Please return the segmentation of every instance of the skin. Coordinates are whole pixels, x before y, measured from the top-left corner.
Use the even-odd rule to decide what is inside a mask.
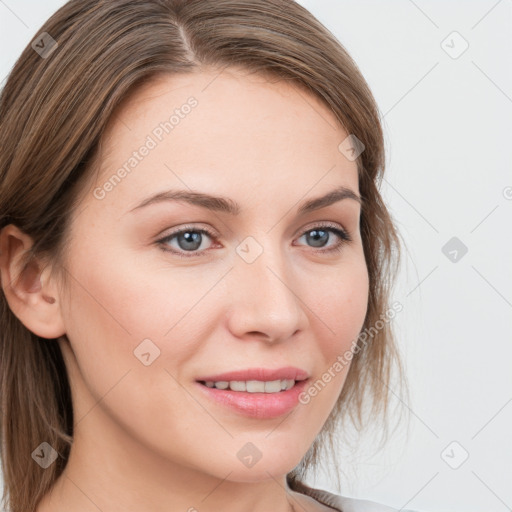
[[[346,351],[362,328],[368,301],[368,276],[359,228],[360,204],[349,198],[299,217],[297,206],[343,185],[359,194],[356,162],[348,160],[337,148],[347,135],[328,108],[315,97],[284,82],[229,69],[163,77],[141,88],[115,113],[104,137],[99,173],[93,173],[73,214],[65,267],[69,275],[68,287],[49,274],[50,263],[28,271],[20,284],[8,286],[17,270],[17,258],[33,241],[11,224],[0,235],[2,284],[12,310],[29,329],[45,338],[58,338],[70,377],[75,415],[74,445],[64,473],[40,504],[36,512],[143,511],[291,511],[323,511],[332,509],[287,488],[285,475],[299,463],[321,429],[341,391],[349,366],[345,366],[309,404],[298,404],[290,415],[272,419],[249,418],[208,400],[198,389],[194,380],[203,375],[253,367],[295,366],[307,370],[313,383]],[[199,103],[136,167],[101,200],[93,195],[142,144],[154,128],[193,95]],[[242,210],[237,217],[181,202],[163,202],[129,211],[154,193],[177,188],[224,196],[238,202]],[[195,256],[183,258],[161,249],[156,241],[191,223],[194,228],[210,228],[219,236],[204,235]],[[308,234],[323,221],[349,232],[353,241],[343,243],[339,252],[317,252],[335,246],[340,238],[330,230],[323,245],[315,245]],[[134,350],[147,337],[160,349],[160,356],[146,367],[134,355]],[[264,250],[250,265],[234,249],[250,235]],[[240,462],[236,453],[250,441],[263,455],[250,469]],[[187,247],[175,237],[166,246],[185,253]]]

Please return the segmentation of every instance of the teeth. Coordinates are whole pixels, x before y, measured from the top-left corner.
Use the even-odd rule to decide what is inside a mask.
[[[241,392],[246,391],[246,382],[244,381],[230,381],[229,384],[229,388],[234,391],[239,391]]]
[[[247,381],[246,386],[247,393],[248,392],[265,392],[265,390],[266,382],[253,380],[251,381]],[[230,382],[230,387],[231,387],[231,383]]]
[[[280,392],[282,387],[280,379],[275,381],[271,381],[263,383],[262,383],[264,388],[264,392],[271,393],[273,393]]]
[[[263,381],[252,380],[250,381],[219,381],[215,382],[206,380],[205,385],[210,388],[214,388],[223,390],[230,389],[233,391],[255,393],[276,393],[282,391],[291,389],[295,383],[295,379],[283,379],[285,380]]]
[[[287,379],[282,381],[281,382],[281,388],[282,390],[286,390],[290,389],[294,386],[295,382],[293,379]]]

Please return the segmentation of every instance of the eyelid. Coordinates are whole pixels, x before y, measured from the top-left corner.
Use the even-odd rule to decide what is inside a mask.
[[[307,232],[315,229],[328,228],[333,228],[331,229],[342,231],[348,235],[348,231],[340,224],[335,222],[329,221],[314,221],[299,229],[297,233],[301,236]]]

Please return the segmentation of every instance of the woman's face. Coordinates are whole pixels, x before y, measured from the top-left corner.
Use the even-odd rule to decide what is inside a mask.
[[[228,70],[166,77],[143,87],[117,111],[104,139],[99,168],[73,215],[66,263],[69,285],[60,305],[67,336],[59,338],[70,374],[75,412],[75,444],[102,447],[102,460],[115,443],[127,466],[126,450],[141,450],[151,460],[174,467],[236,481],[256,481],[287,473],[298,464],[326,420],[342,388],[349,366],[334,363],[349,349],[363,326],[368,296],[368,276],[359,228],[360,203],[352,197],[302,207],[343,187],[359,195],[356,163],[337,148],[350,135],[339,128],[332,113],[318,99],[290,85]],[[224,381],[243,381],[248,391],[226,390]],[[345,241],[337,230],[348,232],[352,241]],[[307,391],[320,378],[316,394]],[[289,391],[277,391],[278,387],[292,386]],[[147,201],[160,194],[160,200]]]

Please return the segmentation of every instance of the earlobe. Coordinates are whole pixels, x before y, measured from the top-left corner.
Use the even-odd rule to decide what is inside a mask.
[[[2,289],[11,310],[22,323],[31,331],[38,336],[50,339],[57,338],[65,333],[56,283],[49,278],[49,267],[43,267],[41,260],[33,259],[26,265],[24,257],[33,245],[32,239],[12,223],[0,230],[0,272]]]

